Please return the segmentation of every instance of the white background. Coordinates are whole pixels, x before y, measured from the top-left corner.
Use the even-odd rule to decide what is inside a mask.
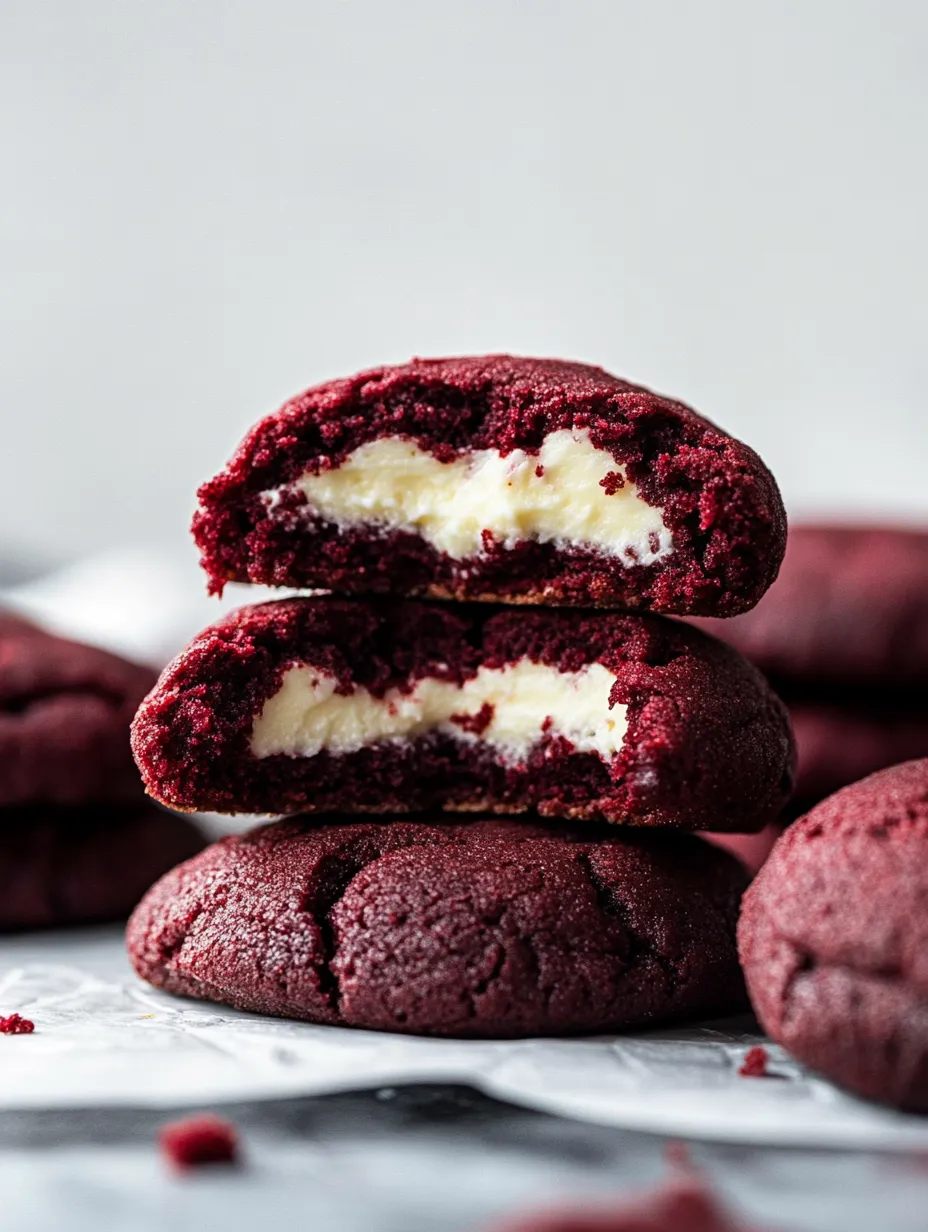
[[[328,0],[160,0],[156,5],[103,0],[0,0],[0,532],[2,543],[56,557],[139,540],[191,550],[185,536],[196,484],[217,470],[248,424],[305,385],[362,367],[427,354],[505,350],[583,358],[687,400],[759,449],[780,479],[791,510],[928,516],[924,472],[928,443],[928,5],[922,0],[634,0]]]

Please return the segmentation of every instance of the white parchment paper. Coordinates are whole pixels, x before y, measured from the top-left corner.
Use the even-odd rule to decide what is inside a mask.
[[[747,1079],[737,1073],[747,1047],[762,1041],[744,1030],[744,1020],[626,1035],[566,1040],[535,1039],[511,1042],[443,1041],[315,1026],[242,1013],[155,992],[133,977],[124,955],[119,928],[60,935],[35,935],[0,942],[0,1013],[20,1012],[36,1021],[34,1035],[0,1037],[0,1109],[128,1105],[153,1107],[196,1106],[258,1098],[279,1098],[429,1081],[469,1083],[498,1098],[576,1118],[668,1134],[755,1143],[928,1150],[928,1122],[857,1101],[804,1071],[780,1050],[770,1046],[772,1077]]]

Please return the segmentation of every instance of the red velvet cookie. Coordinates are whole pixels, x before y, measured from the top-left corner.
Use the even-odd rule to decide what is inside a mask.
[[[127,933],[129,956],[140,977],[171,992],[226,1003],[238,1008],[328,1024],[428,1035],[493,1038],[615,1030],[740,1007],[744,993],[734,945],[735,916],[746,878],[737,860],[691,836],[548,826],[504,821],[321,823],[296,817],[222,840],[168,874],[148,893],[131,918]]]
[[[214,592],[231,580],[360,594],[371,593],[506,602],[630,607],[671,613],[728,615],[751,608],[775,578],[785,545],[786,519],[775,482],[757,455],[685,406],[588,366],[560,361],[488,356],[412,362],[321,385],[295,398],[251,430],[225,470],[201,488],[193,530]]]
[[[129,725],[136,708],[154,681],[156,673],[102,650],[59,638],[17,620],[0,623],[0,809],[36,803],[69,804],[141,800],[140,782],[132,761],[129,745]]]
[[[55,808],[41,805],[0,811],[0,932],[102,922],[125,919],[149,887],[166,871],[203,848],[203,836],[193,823],[143,801],[135,805]]]
[[[739,953],[754,1008],[767,1033],[805,1064],[861,1095],[912,1110],[928,1110],[928,762],[922,759],[885,770],[838,792],[793,825],[778,843],[745,896],[739,926]]]
[[[13,612],[8,609],[0,609],[0,638],[31,636],[46,636],[45,631],[27,618],[18,613]]]
[[[165,671],[133,722],[133,751],[150,795],[176,808],[221,812],[396,812],[444,809],[519,812],[534,808],[544,815],[718,830],[758,829],[784,805],[792,785],[793,752],[786,712],[755,669],[730,649],[679,622],[641,615],[453,606],[414,601],[350,600],[321,597],[285,600],[241,609],[198,636]]]
[[[785,558],[777,580],[757,608],[732,620],[696,622],[735,647],[778,683],[801,684],[808,694],[816,686],[838,686],[917,689],[923,698],[928,678],[928,531],[901,528],[813,525],[791,526]]]
[[[790,806],[794,813],[804,805],[810,806],[835,791],[868,775],[903,761],[928,756],[928,698],[919,707],[911,698],[875,695],[868,699],[832,697],[828,700],[803,699],[792,701],[787,693],[786,701],[792,720],[798,751],[798,765],[795,794]]]
[[[830,793],[873,772],[914,757],[928,756],[928,532],[874,527],[800,525],[791,527],[785,560],[778,579],[756,609],[730,620],[698,620],[693,623],[731,644],[765,672],[791,712],[798,752],[798,769],[793,813],[804,810]]]

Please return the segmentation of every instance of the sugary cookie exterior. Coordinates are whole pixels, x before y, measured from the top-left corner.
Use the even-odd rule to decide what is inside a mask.
[[[729,615],[752,607],[775,578],[785,545],[786,519],[775,482],[757,455],[685,406],[586,365],[559,361],[486,356],[412,362],[321,385],[292,400],[250,432],[224,471],[201,488],[193,530],[213,591],[231,580],[329,590],[341,594],[371,593],[516,603],[627,607],[680,614]]]
[[[734,946],[734,921],[746,877],[735,859],[693,838],[479,820],[463,824],[413,822],[323,823],[297,817],[223,840],[165,876],[140,903],[126,932],[130,957],[139,976],[160,988],[249,1010],[335,1025],[454,1037],[512,1037],[621,1029],[688,1015],[738,1009],[744,994]]]
[[[866,1097],[916,1111],[928,1111],[928,760],[916,760],[885,770],[838,792],[793,825],[781,838],[745,896],[738,931],[740,956],[754,1010],[768,1034],[811,1068]]]
[[[35,806],[0,811],[0,933],[124,920],[155,881],[169,869],[201,850],[205,843],[198,828],[186,818],[164,812],[144,800],[133,805],[66,807]]]
[[[732,650],[679,622],[645,615],[455,606],[408,601],[317,598],[285,600],[241,609],[200,635],[165,672],[133,722],[133,748],[149,793],[174,808],[224,812],[400,812],[438,809],[522,812],[646,825],[725,830],[756,830],[780,811],[792,787],[793,747],[786,712],[758,673]]]
[[[59,805],[142,800],[142,791],[129,746],[129,726],[136,708],[155,680],[155,672],[102,650],[60,638],[15,620],[0,619],[0,809],[38,803]]]

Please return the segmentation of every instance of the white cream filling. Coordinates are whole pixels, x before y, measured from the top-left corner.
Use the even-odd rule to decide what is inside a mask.
[[[279,690],[266,702],[252,729],[251,751],[258,759],[281,753],[293,757],[311,757],[324,750],[337,754],[350,753],[383,741],[410,739],[435,730],[464,742],[480,741],[493,747],[503,761],[517,764],[545,734],[566,737],[578,751],[594,753],[608,763],[621,748],[627,726],[625,705],[609,706],[609,696],[616,677],[598,662],[571,673],[524,659],[500,669],[480,668],[475,676],[460,685],[431,677],[420,679],[408,694],[393,688],[375,698],[363,685],[347,695],[336,693],[335,679],[303,663],[286,668]],[[493,708],[490,720],[479,734],[453,721],[455,716],[476,716],[487,703]]]
[[[478,450],[444,463],[407,436],[388,436],[367,443],[354,450],[338,467],[313,474],[307,472],[292,485],[304,494],[310,511],[342,527],[370,525],[416,533],[440,551],[459,561],[476,556],[484,549],[484,531],[508,548],[527,540],[590,548],[619,559],[623,564],[653,564],[672,552],[672,537],[663,519],[663,509],[648,504],[609,453],[595,448],[586,429],[560,430],[546,436],[538,453],[516,450],[503,456],[497,450]],[[271,516],[283,489],[263,493]],[[616,473],[622,484],[609,494],[601,482]]]

